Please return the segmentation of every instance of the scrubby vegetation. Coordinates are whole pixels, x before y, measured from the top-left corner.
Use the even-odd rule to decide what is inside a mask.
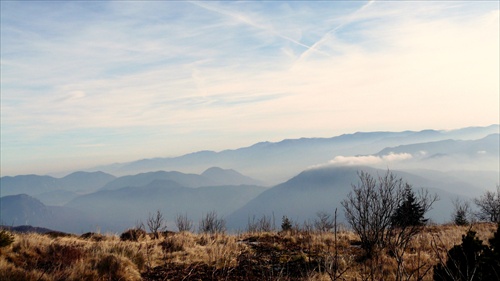
[[[135,235],[134,239],[121,239],[116,235],[51,236],[46,234],[28,234],[12,233],[13,242],[1,249],[0,264],[0,280],[433,280],[434,266],[443,261],[442,267],[447,265],[448,250],[462,242],[462,236],[470,230],[475,232],[474,237],[486,241],[483,246],[498,242],[498,233],[492,238],[497,226],[492,223],[482,223],[469,226],[446,225],[440,226],[425,226],[409,243],[402,256],[404,271],[409,274],[404,278],[398,275],[398,263],[391,249],[387,249],[368,259],[360,246],[360,237],[353,232],[342,229],[338,231],[309,231],[293,228],[287,231],[247,232],[238,234],[210,233],[193,234],[189,232],[163,233],[156,240],[154,235]],[[496,247],[489,258],[498,259],[498,251]]]
[[[0,232],[0,248],[8,246],[13,243],[14,239],[12,234],[7,231],[3,229],[1,229]]]

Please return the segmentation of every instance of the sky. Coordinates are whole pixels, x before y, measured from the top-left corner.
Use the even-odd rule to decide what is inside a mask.
[[[1,93],[1,175],[42,174],[147,158],[177,156],[196,151],[234,149],[260,142],[305,137],[328,137],[360,131],[393,131],[435,129],[453,129],[471,126],[485,126],[499,123],[500,36],[499,1],[230,1],[0,1],[1,6]]]

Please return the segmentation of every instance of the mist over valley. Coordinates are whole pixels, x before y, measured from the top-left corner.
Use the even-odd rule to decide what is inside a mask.
[[[477,197],[487,190],[494,190],[499,181],[499,125],[486,127],[474,127],[448,131],[435,130],[394,132],[363,132],[328,138],[287,139],[280,142],[263,142],[247,147],[217,152],[203,151],[172,158],[156,158],[98,167],[71,173],[63,177],[40,175],[3,176],[0,180],[1,220],[3,225],[13,226],[28,225],[75,233],[96,231],[120,233],[142,221],[158,210],[163,213],[169,230],[176,231],[175,220],[179,214],[185,215],[197,225],[200,218],[211,211],[226,219],[228,231],[244,230],[251,218],[271,217],[277,226],[284,215],[300,224],[314,219],[319,211],[332,214],[337,208],[339,220],[343,221],[342,202],[358,181],[359,172],[363,171],[375,176],[384,174],[388,169],[418,190],[423,188],[440,197],[428,214],[432,222],[441,223],[450,221],[453,208],[452,200],[468,200]]]

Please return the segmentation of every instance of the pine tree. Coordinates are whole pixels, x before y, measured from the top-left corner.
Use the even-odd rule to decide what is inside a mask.
[[[288,231],[292,230],[292,223],[288,217],[287,216],[283,216],[282,221],[281,227],[282,231]]]
[[[476,232],[469,230],[466,235],[462,236],[462,245],[456,245],[448,251],[447,260],[445,264],[439,264],[434,267],[434,281],[469,281],[490,280],[484,278],[485,266],[483,255],[489,248],[482,244],[484,242],[476,237]]]
[[[454,205],[454,210],[452,218],[454,223],[459,226],[462,226],[470,224],[469,223],[468,217],[470,213],[470,208],[469,201],[464,201],[457,197],[457,198],[452,201],[453,207]]]
[[[484,280],[500,280],[500,222],[497,226],[497,229],[492,238],[489,239],[489,243],[490,245],[489,250],[485,252],[484,257],[484,274],[483,272]]]
[[[500,256],[500,223],[498,223],[496,231],[491,239],[489,239],[490,246],[493,252],[498,256]]]
[[[469,221],[467,220],[467,216],[465,211],[459,210],[455,213],[454,218],[454,223],[459,226],[464,226],[469,224]]]
[[[404,198],[400,205],[397,208],[391,218],[391,222],[393,227],[394,227],[424,226],[428,219],[424,219],[425,207],[417,201],[416,197],[412,189],[411,185],[406,184],[404,192]]]

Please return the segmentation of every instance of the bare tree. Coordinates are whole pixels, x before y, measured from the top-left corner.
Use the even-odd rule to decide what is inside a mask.
[[[248,218],[247,229],[248,232],[271,232],[273,229],[273,225],[271,217],[264,215],[259,219],[257,219],[255,215],[251,218],[253,219]]]
[[[208,213],[201,219],[201,220],[199,224],[199,232],[202,233],[211,233],[209,234],[221,233],[225,232],[226,228],[226,223],[224,219],[223,218],[219,218],[217,213],[216,211],[212,211]]]
[[[399,203],[403,197],[403,190],[405,185],[402,179],[398,179],[394,174],[389,171],[383,176],[379,176],[378,179],[363,171],[358,173],[359,181],[357,185],[352,185],[353,189],[342,203],[345,211],[345,216],[347,221],[356,233],[360,236],[362,248],[366,251],[368,257],[375,253],[376,248],[385,246],[386,236],[391,225],[391,218]]]
[[[476,204],[479,209],[477,216],[480,220],[484,220],[492,222],[500,222],[500,185],[496,185],[496,192],[490,191],[486,191],[481,197],[474,199],[474,203]]]
[[[411,186],[388,170],[385,174],[376,178],[365,172],[358,173],[359,183],[352,186],[353,189],[342,203],[345,210],[346,219],[353,229],[361,237],[361,245],[369,257],[376,253],[377,249],[389,247],[401,267],[402,265],[404,252],[409,242],[414,235],[418,233],[425,223],[424,214],[431,209],[432,204],[439,199],[436,195],[431,195],[427,190],[421,189],[418,194],[414,193]],[[403,220],[402,216],[411,217],[411,220]]]
[[[273,230],[273,226],[271,217],[264,215],[258,220],[259,230],[262,232],[270,232]]]
[[[187,214],[177,214],[176,219],[176,225],[177,227],[179,232],[188,232],[192,231],[193,223],[187,216]]]
[[[250,233],[253,233],[258,232],[258,221],[254,215],[251,220],[249,216],[249,219],[248,217],[247,227],[246,231]]]
[[[314,223],[314,227],[317,231],[322,232],[327,232],[331,231],[334,227],[334,220],[331,215],[325,212],[321,211],[316,213],[317,218],[315,219]]]
[[[159,233],[165,231],[167,227],[166,226],[166,222],[163,217],[163,215],[160,210],[157,210],[155,214],[151,214],[150,212],[147,221],[147,225],[151,233],[153,233],[155,239],[159,239]]]

